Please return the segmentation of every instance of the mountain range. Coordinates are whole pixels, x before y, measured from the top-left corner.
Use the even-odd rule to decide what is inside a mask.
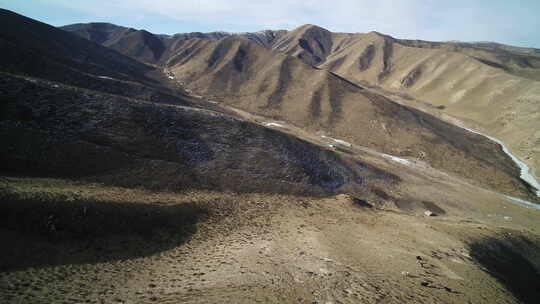
[[[291,31],[282,30],[232,34],[222,32],[167,35],[155,35],[143,30],[138,30],[101,23],[68,25],[63,29],[111,48],[138,60],[156,65],[173,74],[181,84],[199,95],[232,105],[238,108],[284,121],[314,131],[327,131],[336,137],[394,155],[421,157],[436,167],[489,183],[491,178],[499,179],[500,174],[486,171],[484,165],[476,166],[470,163],[489,162],[494,155],[480,148],[470,149],[460,145],[464,138],[462,130],[454,129],[459,135],[427,126],[440,121],[428,119],[433,116],[459,126],[471,128],[500,139],[531,168],[539,168],[539,142],[537,106],[540,95],[537,83],[540,71],[540,50],[514,47],[492,43],[443,43],[423,41],[401,40],[375,32],[364,34],[334,33],[314,25],[305,25]],[[373,115],[374,110],[364,103],[368,100],[381,100],[373,104],[381,115]],[[483,168],[470,171],[471,166]],[[408,107],[394,106],[396,102]],[[434,140],[444,144],[433,145]],[[516,188],[515,182],[508,188]]]
[[[536,303],[540,298],[536,284],[540,278],[539,198],[532,180],[523,176],[528,164],[533,179],[540,162],[539,108],[540,104],[540,50],[485,42],[436,42],[398,39],[379,33],[334,33],[312,24],[289,30],[268,30],[252,33],[185,33],[162,35],[106,23],[88,23],[54,27],[7,10],[0,10],[0,159],[0,234],[6,246],[0,257],[0,301],[8,303],[88,302],[93,303],[254,303],[446,303],[467,302]]]

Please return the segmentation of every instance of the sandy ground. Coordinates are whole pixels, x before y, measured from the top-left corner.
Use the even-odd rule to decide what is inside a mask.
[[[537,219],[540,211],[517,203],[496,192],[477,187],[473,183],[437,170],[417,158],[396,158],[319,133],[310,133],[280,121],[273,121],[232,108],[227,108],[247,120],[291,134],[398,175],[402,181],[397,187],[376,189],[352,195],[342,194],[326,198],[291,196],[263,193],[237,193],[191,190],[176,192],[156,192],[140,189],[129,189],[85,182],[56,179],[1,177],[0,188],[3,202],[23,215],[29,202],[41,202],[44,207],[37,223],[25,223],[35,228],[26,229],[23,224],[1,227],[2,238],[10,245],[3,253],[0,276],[0,299],[4,303],[432,303],[536,303],[537,292],[525,284],[525,291],[512,285],[508,280],[520,281],[515,272],[493,268],[494,263],[514,265],[517,273],[532,282],[540,277],[540,223]],[[77,230],[77,222],[106,232],[101,234],[86,230],[84,236],[64,237],[60,226],[52,230],[48,222],[56,213],[45,204],[58,201],[66,209],[84,210],[79,217],[70,228]],[[483,254],[498,246],[505,243],[512,252],[495,256],[496,263],[481,259]],[[125,214],[130,218],[130,223],[115,223],[116,215],[120,220]],[[496,240],[492,247],[479,246],[485,240]],[[90,212],[80,206],[92,201]],[[433,212],[436,216],[426,216],[425,211]],[[131,209],[140,210],[132,216]],[[184,223],[185,218],[194,218]]]
[[[37,197],[45,194],[76,202],[73,198],[105,199],[121,203],[172,205],[193,204],[207,207],[211,211],[197,223],[195,231],[185,242],[169,244],[166,237],[157,242],[160,232],[144,237],[124,233],[95,237],[93,244],[84,249],[64,240],[50,240],[52,245],[68,250],[66,261],[19,267],[15,266],[0,273],[0,297],[6,303],[343,303],[519,303],[515,295],[472,256],[471,244],[486,237],[538,239],[540,226],[537,220],[540,211],[512,203],[499,194],[481,189],[429,168],[419,175],[417,169],[384,158],[372,156],[380,165],[399,172],[404,181],[401,186],[401,199],[392,198],[392,193],[381,202],[360,201],[348,195],[325,198],[300,197],[264,194],[240,194],[203,191],[189,191],[181,193],[153,192],[58,180],[18,178],[2,178],[2,190],[15,192],[27,197]],[[418,203],[435,197],[434,205],[443,210],[438,216],[425,217],[424,212],[433,206]],[[26,250],[34,250],[31,236],[21,233],[16,235]],[[157,246],[156,252],[141,254],[130,245],[132,240],[142,247]],[[28,257],[50,254],[44,251],[31,253]],[[115,254],[132,251],[127,257],[117,258]],[[529,257],[538,268],[538,256]]]

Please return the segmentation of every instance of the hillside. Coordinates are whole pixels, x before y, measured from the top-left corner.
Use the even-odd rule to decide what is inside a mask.
[[[219,32],[203,33],[199,32],[187,33],[180,33],[173,35],[162,35],[149,33],[148,31],[124,27],[108,23],[80,23],[59,27],[62,29],[122,53],[143,62],[154,64],[162,64],[168,60],[177,50],[177,45],[183,41],[197,38],[200,39],[217,40],[232,36],[241,36],[251,40],[265,47],[270,47],[276,40],[288,31],[282,30],[275,31],[269,30],[252,33],[233,34],[224,32]]]
[[[533,168],[540,168],[540,142],[538,109],[540,104],[540,59],[538,50],[512,47],[493,43],[462,43],[454,42],[442,43],[412,40],[402,40],[374,32],[363,34],[332,33],[319,27],[307,25],[290,32],[275,43],[271,48],[299,58],[307,63],[335,73],[355,83],[382,88],[388,96],[400,96],[400,102],[429,112],[453,123],[482,131],[503,141],[523,160]]]
[[[429,163],[434,167],[472,179],[479,183],[505,191],[523,188],[520,181],[511,181],[516,173],[511,164],[505,165],[505,156],[492,157],[499,153],[497,147],[479,137],[416,110],[398,105],[386,98],[349,82],[331,73],[305,65],[298,59],[268,50],[245,38],[232,36],[221,40],[191,39],[177,44],[177,53],[166,62],[167,70],[173,73],[179,82],[200,95],[243,110],[305,129],[312,133],[333,137],[354,144],[371,148],[388,154],[416,158]]]
[[[0,68],[5,72],[20,74],[36,77],[97,91],[152,101],[158,101],[163,103],[188,104],[189,97],[179,88],[171,89],[161,80],[165,78],[163,74],[154,68],[110,49],[51,26],[5,10],[0,10],[0,17],[3,25],[0,29]]]
[[[325,194],[345,191],[362,192],[374,178],[391,184],[397,180],[375,168],[360,166],[342,158],[335,153],[273,130],[239,120],[221,113],[188,107],[155,104],[97,93],[46,81],[2,73],[2,89],[4,101],[1,137],[7,148],[2,153],[2,170],[15,173],[71,177],[101,181],[123,186],[168,189],[205,188],[242,191],[265,191],[283,193]]]
[[[188,62],[195,53],[208,46],[212,47],[220,39],[245,38],[265,48],[295,57],[312,66],[329,71],[358,85],[371,88],[394,101],[416,108],[452,123],[477,130],[501,140],[509,146],[512,152],[531,167],[533,174],[537,174],[536,169],[540,167],[540,133],[536,132],[540,118],[537,110],[540,103],[540,61],[539,50],[515,47],[494,43],[435,42],[399,39],[375,32],[365,33],[334,33],[314,25],[305,25],[291,31],[268,31],[236,34],[214,33],[193,35],[189,34],[179,34],[167,37],[158,35],[164,42],[165,50],[157,63],[166,67],[174,66],[181,56],[186,58],[181,63]],[[146,60],[131,53],[120,45],[116,44],[112,48],[138,59]],[[270,53],[263,52],[269,58],[278,58]],[[267,65],[281,65],[278,61]],[[79,25],[79,27],[93,27],[90,25]],[[67,25],[66,30],[74,30]],[[137,45],[144,44],[139,39]],[[184,67],[183,72],[189,71]]]
[[[241,34],[195,33],[167,36],[105,24],[72,25],[78,36],[8,11],[0,11],[0,229],[0,303],[11,303],[415,303],[539,303],[540,233],[538,200],[520,178],[519,168],[497,143],[402,103],[404,97],[371,85],[358,84],[320,66],[333,57],[327,51],[334,34],[312,26],[303,27],[301,49],[291,45],[297,37],[284,30]],[[271,49],[279,42],[284,50]]]
[[[319,195],[347,191],[367,191],[370,178],[366,173],[376,179],[387,176],[390,184],[396,180],[375,168],[356,164],[350,160],[343,159],[335,152],[277,131],[245,121],[205,101],[184,95],[182,88],[174,88],[160,71],[102,46],[50,26],[7,11],[2,11],[2,17],[13,27],[3,27],[0,32],[6,54],[3,58],[0,90],[2,97],[2,124],[1,137],[7,148],[2,151],[2,169],[17,174],[70,177],[100,181],[117,185],[168,189],[205,188],[240,191],[255,191]]]

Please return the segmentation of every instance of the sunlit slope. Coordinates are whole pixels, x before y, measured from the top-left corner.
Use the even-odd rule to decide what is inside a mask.
[[[299,57],[309,64],[315,63],[304,54],[310,50],[301,46],[318,45],[325,45],[325,53],[310,52],[322,60],[316,63],[317,67],[328,70],[356,83],[373,85],[438,107],[436,114],[444,113],[458,119],[452,122],[466,124],[470,127],[477,128],[504,141],[517,154],[534,168],[540,167],[540,133],[538,132],[540,119],[539,109],[540,105],[540,59],[534,49],[526,49],[494,44],[438,43],[419,41],[400,40],[374,32],[366,34],[352,34],[330,33],[331,40],[319,38],[328,31],[322,29],[318,30],[319,34],[306,35],[306,30],[302,27],[288,34],[296,38],[289,41],[289,45],[278,45],[275,49]],[[416,105],[414,101],[407,103],[412,106]],[[300,43],[301,38],[307,41]]]
[[[367,90],[330,72],[306,65],[301,60],[263,47],[241,37],[231,37],[216,41],[200,39],[185,40],[166,64],[166,69],[173,72],[178,81],[198,94],[248,111],[291,124],[390,154],[417,158],[428,162],[434,166],[502,189],[521,189],[521,182],[501,182],[517,172],[512,165],[505,164],[505,156],[499,156],[499,148],[487,141],[424,113],[399,105],[384,97]]]

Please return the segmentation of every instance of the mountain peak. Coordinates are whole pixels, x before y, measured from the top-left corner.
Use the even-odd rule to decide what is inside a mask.
[[[371,31],[367,33],[369,35],[381,37],[386,38],[392,38],[391,36],[381,33],[377,31]]]
[[[330,31],[326,29],[317,25],[311,24],[305,24],[293,30],[293,32],[296,31],[323,31],[328,32]]]
[[[104,22],[93,22],[89,23],[77,23],[63,26],[59,27],[64,30],[71,31],[94,30],[96,30],[104,32],[111,32],[120,29],[125,29],[125,27],[124,27],[110,23]]]

